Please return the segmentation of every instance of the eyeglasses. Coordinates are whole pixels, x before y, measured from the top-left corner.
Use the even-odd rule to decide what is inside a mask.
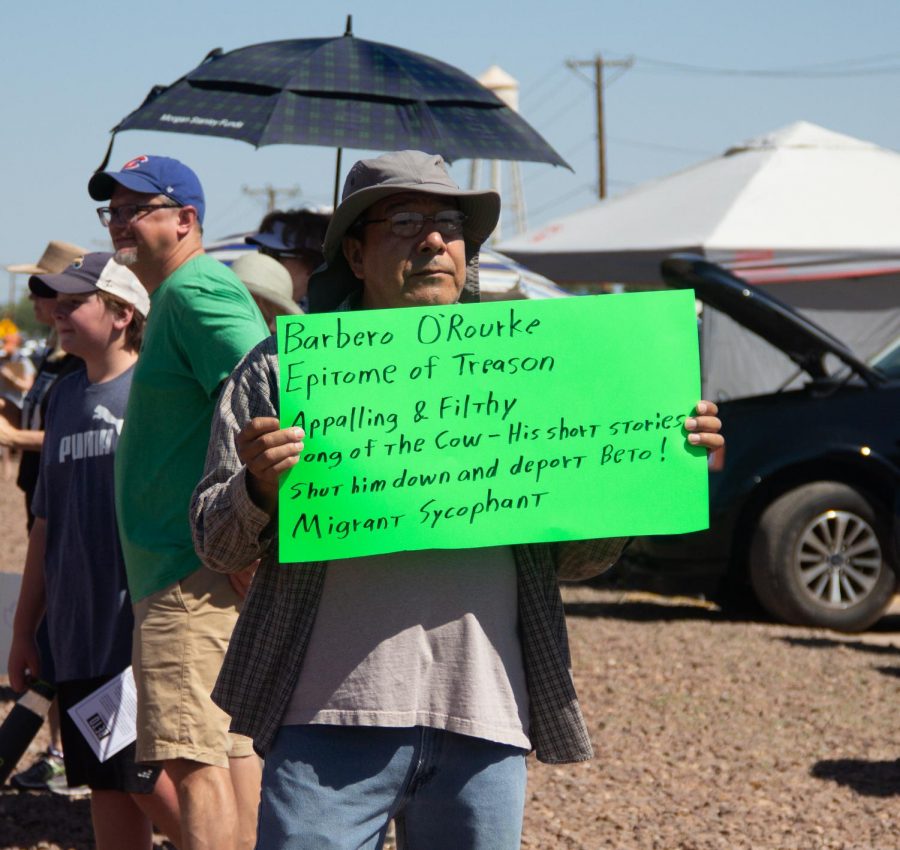
[[[447,210],[438,212],[433,215],[426,215],[416,212],[399,212],[385,218],[364,220],[360,224],[365,225],[389,221],[391,233],[396,236],[404,238],[414,237],[422,231],[426,221],[432,221],[441,235],[445,237],[457,237],[462,233],[463,225],[467,218],[465,214],[458,210]]]
[[[97,209],[98,216],[103,226],[108,228],[112,223],[123,225],[131,222],[141,214],[147,214],[157,209],[180,208],[179,204],[127,204],[116,207],[102,207]]]

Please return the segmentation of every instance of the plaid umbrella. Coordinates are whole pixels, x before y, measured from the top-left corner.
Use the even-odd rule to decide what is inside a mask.
[[[267,42],[224,53],[219,49],[212,51],[199,66],[169,86],[155,86],[141,106],[123,119],[112,132],[135,129],[157,130],[230,137],[258,146],[273,144],[304,144],[376,150],[417,149],[440,154],[448,161],[465,158],[535,161],[570,167],[526,121],[474,78],[447,64],[405,49],[351,37],[350,18],[344,37]]]

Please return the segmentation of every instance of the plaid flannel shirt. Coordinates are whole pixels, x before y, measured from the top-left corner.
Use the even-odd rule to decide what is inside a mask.
[[[207,566],[219,572],[238,572],[259,557],[261,562],[245,600],[212,699],[232,717],[232,730],[252,737],[258,753],[268,750],[279,728],[298,677],[322,593],[327,563],[278,564],[274,521],[250,500],[234,437],[252,417],[278,417],[278,369],[274,335],[253,349],[224,384],[213,423],[204,476],[194,493],[190,510],[196,551]],[[558,579],[579,579],[598,574],[616,562],[626,540],[612,539],[513,546],[517,569],[519,629],[530,704],[530,737],[538,759],[551,764],[589,760],[593,753],[572,680],[566,626]]]

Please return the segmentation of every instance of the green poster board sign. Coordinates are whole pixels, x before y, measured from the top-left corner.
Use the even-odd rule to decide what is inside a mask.
[[[299,463],[283,476],[279,490],[280,561],[314,561],[426,548],[463,548],[615,536],[680,533],[705,528],[708,521],[706,452],[687,444],[682,423],[700,397],[698,342],[693,292],[677,291],[278,317],[281,426],[301,425],[307,434]]]

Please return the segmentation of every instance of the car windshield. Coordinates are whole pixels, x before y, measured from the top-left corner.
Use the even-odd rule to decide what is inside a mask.
[[[870,360],[871,366],[891,378],[900,378],[900,338],[898,338],[885,349]]]

